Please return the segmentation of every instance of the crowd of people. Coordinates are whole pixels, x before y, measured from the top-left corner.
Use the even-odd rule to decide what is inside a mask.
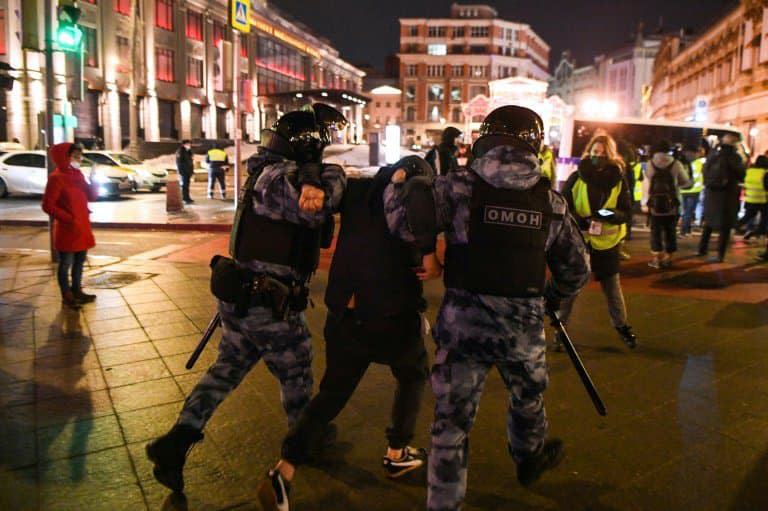
[[[652,269],[671,267],[678,237],[692,233],[699,203],[704,203],[698,255],[706,256],[712,232],[719,233],[716,262],[724,261],[732,228],[743,224],[748,239],[766,234],[768,157],[761,156],[748,166],[734,135],[724,135],[713,148],[704,140],[690,158],[662,139],[643,152],[622,150],[609,133],[595,133],[575,170],[556,193],[553,150],[543,145],[543,122],[534,111],[513,105],[496,109],[485,118],[466,165],[459,165],[460,130],[447,128],[439,145],[423,159],[413,155],[380,169],[374,177],[347,174],[340,166],[322,163],[332,128],[346,124],[343,114],[326,105],[317,104],[282,116],[272,129],[264,130],[258,154],[252,156],[232,230],[229,257],[217,256],[212,262],[211,287],[223,328],[218,357],[186,398],[175,425],[145,448],[157,481],[177,493],[184,490],[183,470],[189,449],[204,438],[203,430],[217,408],[261,359],[279,382],[288,429],[275,463],[256,490],[264,510],[288,511],[291,485],[299,467],[317,458],[337,434],[333,420],[344,408],[371,363],[388,365],[397,383],[382,461],[384,473],[392,480],[426,465],[428,510],[460,510],[466,493],[469,437],[489,370],[496,366],[508,391],[507,446],[521,485],[530,485],[563,459],[562,441],[548,438],[543,394],[548,384],[544,317],[557,314],[567,324],[579,293],[591,275],[600,284],[612,325],[623,343],[632,350],[639,342],[630,325],[620,278],[622,247],[638,205],[649,216]],[[86,203],[96,195],[78,169],[82,151],[74,144],[59,144],[50,151],[58,167],[49,180],[42,206],[54,219],[54,245],[60,254],[59,277],[64,305],[74,308],[96,298],[82,291],[81,278],[86,251],[94,245]],[[320,248],[332,244],[335,213],[342,218],[326,288],[326,368],[317,393],[313,394],[312,343],[303,312],[309,303],[307,281],[318,268]],[[424,339],[429,330],[422,282],[444,277],[445,291],[432,334],[438,347],[430,370]],[[428,379],[436,402],[429,449],[410,446]],[[182,187],[187,202],[191,155],[186,142],[177,155],[187,185]],[[227,155],[216,147],[209,156],[212,170],[209,195]],[[745,216],[737,220],[742,189],[745,193]],[[558,352],[567,341],[561,331],[553,345]],[[438,256],[438,237],[445,240],[445,256]]]

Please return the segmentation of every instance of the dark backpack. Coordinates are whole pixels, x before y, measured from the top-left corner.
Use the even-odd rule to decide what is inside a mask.
[[[717,190],[721,190],[726,189],[730,181],[730,172],[728,160],[725,156],[718,153],[712,157],[708,158],[703,169],[703,182],[706,187]]]
[[[667,167],[660,169],[653,165],[655,171],[650,183],[649,196],[647,204],[652,215],[661,216],[666,216],[676,214],[679,204],[677,198],[677,191],[675,185],[675,178],[671,171],[675,161]]]

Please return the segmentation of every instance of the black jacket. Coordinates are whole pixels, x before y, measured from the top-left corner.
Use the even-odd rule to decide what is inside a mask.
[[[730,179],[725,189],[715,189],[707,186],[704,196],[704,215],[703,220],[705,225],[716,230],[729,229],[735,226],[740,204],[740,185],[744,180],[746,173],[746,167],[741,157],[733,146],[723,144],[709,154],[703,171],[705,176],[707,175],[707,168],[716,163],[726,163]]]
[[[425,156],[425,160],[433,167],[436,175],[446,175],[458,168],[458,161],[456,155],[459,149],[452,145],[442,142],[437,146],[430,150]]]
[[[194,170],[194,164],[193,160],[192,151],[187,149],[183,145],[176,151],[176,166],[177,170],[180,175],[189,176],[193,174]]]
[[[585,158],[579,164],[577,171],[571,174],[564,186],[562,192],[568,202],[569,208],[582,230],[589,230],[590,218],[579,218],[575,212],[573,196],[573,187],[579,177],[587,184],[587,189],[591,212],[602,208],[610,193],[617,183],[621,183],[621,190],[614,213],[609,222],[617,225],[625,223],[631,220],[632,200],[626,180],[618,166],[609,163],[605,166],[598,168],[589,159]],[[601,280],[619,272],[620,266],[619,245],[607,250],[591,250],[591,266],[597,280]],[[605,222],[610,220],[600,219]]]

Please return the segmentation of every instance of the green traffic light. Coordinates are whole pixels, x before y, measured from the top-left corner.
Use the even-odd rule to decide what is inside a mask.
[[[66,26],[59,26],[57,33],[57,42],[60,49],[64,51],[79,51],[83,36],[83,31],[76,25],[70,25]]]

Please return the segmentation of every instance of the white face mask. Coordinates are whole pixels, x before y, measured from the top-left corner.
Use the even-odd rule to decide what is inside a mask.
[[[74,160],[71,162],[71,166],[76,169],[80,169],[81,167],[81,165],[79,161]]]

